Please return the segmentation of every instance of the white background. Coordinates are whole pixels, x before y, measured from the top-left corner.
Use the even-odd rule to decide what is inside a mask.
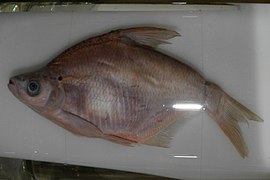
[[[75,164],[133,171],[185,179],[270,179],[270,173],[270,100],[270,20],[270,5],[243,5],[239,10],[227,11],[197,12],[82,12],[28,13],[0,14],[0,156]],[[242,159],[214,121],[205,114],[201,113],[188,119],[184,120],[178,132],[172,142],[171,147],[167,149],[144,146],[126,147],[99,139],[92,139],[75,136],[37,114],[20,102],[9,92],[7,85],[9,78],[14,75],[33,70],[44,65],[66,48],[88,37],[94,36],[115,29],[136,26],[151,26],[166,27],[180,32],[182,36],[171,40],[172,44],[160,46],[159,50],[178,59],[183,58],[185,63],[193,67],[201,73],[208,79],[218,84],[228,93],[243,104],[258,114],[264,119],[264,123],[241,124],[244,137],[249,148],[249,158]],[[198,159],[188,159],[174,158],[173,155],[184,155],[197,155]]]

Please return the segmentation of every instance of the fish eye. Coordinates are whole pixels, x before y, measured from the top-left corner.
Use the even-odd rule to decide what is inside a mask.
[[[34,80],[30,80],[28,83],[27,87],[27,91],[28,95],[33,97],[38,95],[40,91],[40,85],[38,81]]]

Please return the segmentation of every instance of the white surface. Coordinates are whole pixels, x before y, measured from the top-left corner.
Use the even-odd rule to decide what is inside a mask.
[[[243,5],[240,10],[216,12],[128,12],[123,13],[111,12],[98,12],[32,13],[0,14],[0,152],[0,156],[77,164],[92,166],[127,170],[185,179],[270,179],[270,145],[269,141],[270,133],[270,80],[270,60],[270,26],[269,22],[270,10],[270,5]],[[178,38],[174,38],[171,45],[160,46],[160,50],[172,56],[180,58],[203,74],[206,78],[215,82],[231,95],[249,108],[260,115],[265,121],[264,123],[255,123],[251,122],[249,126],[245,124],[241,125],[246,142],[249,148],[249,158],[242,159],[217,125],[206,114],[201,113],[188,119],[184,120],[169,149],[165,149],[146,146],[126,147],[99,139],[92,139],[75,136],[35,113],[16,99],[9,91],[7,87],[8,79],[15,74],[32,70],[45,64],[67,47],[88,37],[119,28],[142,25],[148,25],[172,28],[180,32],[182,36]],[[177,155],[190,155],[199,157],[190,159],[176,158]]]

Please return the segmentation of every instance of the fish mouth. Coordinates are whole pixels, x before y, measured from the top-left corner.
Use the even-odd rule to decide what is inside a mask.
[[[10,78],[8,85],[7,85],[9,89],[15,97],[18,97],[18,91],[16,87],[16,83],[15,80],[11,79]]]
[[[15,83],[13,79],[10,79],[8,85],[15,85]]]

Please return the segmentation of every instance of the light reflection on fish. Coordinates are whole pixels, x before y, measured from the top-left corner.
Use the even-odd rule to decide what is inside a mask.
[[[43,68],[37,71],[12,77],[9,82],[8,87],[16,97],[35,111],[73,133],[77,135],[102,138],[119,143],[128,145],[136,143],[165,147],[169,144],[172,135],[171,130],[177,120],[185,115],[185,113],[195,107],[199,110],[204,110],[217,123],[233,144],[243,158],[247,156],[248,152],[238,122],[247,120],[262,121],[262,119],[225,93],[219,86],[206,80],[198,73],[186,65],[157,51],[153,48],[169,39],[179,35],[177,32],[165,29],[150,27],[133,28],[118,30],[96,37],[88,39],[66,50]],[[188,104],[190,108],[180,110],[176,108]]]

